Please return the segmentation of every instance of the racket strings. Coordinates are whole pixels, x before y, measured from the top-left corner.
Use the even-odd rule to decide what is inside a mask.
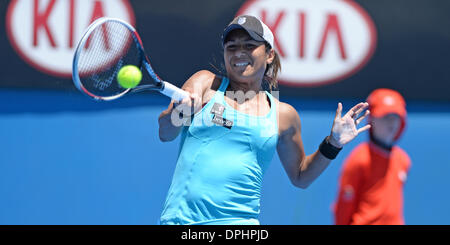
[[[131,31],[123,25],[117,22],[105,22],[94,29],[89,36],[82,48],[78,63],[78,67],[80,80],[86,90],[97,96],[104,97],[114,96],[122,93],[127,90],[123,88],[116,82],[116,76],[122,66],[129,65],[141,66],[141,52],[136,43],[135,38]]]

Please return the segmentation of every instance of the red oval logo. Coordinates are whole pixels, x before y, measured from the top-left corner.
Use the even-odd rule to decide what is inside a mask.
[[[73,55],[77,44],[85,30],[94,20],[104,16],[118,18],[134,25],[135,21],[135,17],[134,12],[128,0],[110,0],[106,1],[98,0],[13,0],[9,5],[6,18],[6,24],[7,34],[11,44],[20,57],[34,68],[50,75],[66,78],[70,78],[72,73],[72,65]]]
[[[370,17],[364,9],[354,1],[346,0],[287,0],[283,1],[271,0],[250,0],[245,3],[238,12],[237,15],[247,14],[256,16],[269,26],[275,36],[275,48],[281,56],[282,70],[279,76],[280,84],[291,86],[319,86],[340,81],[354,74],[364,67],[372,56],[376,48],[377,36],[375,25]]]

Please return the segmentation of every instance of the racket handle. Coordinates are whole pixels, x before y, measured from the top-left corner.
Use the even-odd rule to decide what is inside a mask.
[[[176,101],[180,101],[185,98],[189,96],[187,92],[167,82],[163,82],[164,86],[164,87],[160,92],[165,95],[171,98]]]

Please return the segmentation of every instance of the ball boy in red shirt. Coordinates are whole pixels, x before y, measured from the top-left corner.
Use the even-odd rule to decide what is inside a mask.
[[[359,145],[353,150],[344,163],[339,185],[338,198],[334,206],[335,224],[340,225],[399,225],[404,224],[403,211],[403,187],[411,162],[406,152],[399,147],[395,145],[405,128],[407,115],[405,99],[397,92],[389,89],[377,89],[370,94],[367,100],[370,112],[369,123],[373,124],[370,130],[370,140]]]

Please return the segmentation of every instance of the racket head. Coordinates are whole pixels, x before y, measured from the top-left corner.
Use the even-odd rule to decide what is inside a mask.
[[[162,81],[154,72],[145,54],[141,40],[137,32],[134,27],[122,20],[113,18],[104,17],[96,20],[88,27],[80,41],[75,52],[73,62],[73,71],[72,75],[74,84],[80,91],[94,99],[107,101],[117,99],[130,92],[145,90],[156,90],[160,89],[162,85]],[[117,74],[122,67],[127,65],[133,65],[139,68],[142,73],[145,69],[151,78],[144,83],[134,88],[122,88],[117,81]]]

